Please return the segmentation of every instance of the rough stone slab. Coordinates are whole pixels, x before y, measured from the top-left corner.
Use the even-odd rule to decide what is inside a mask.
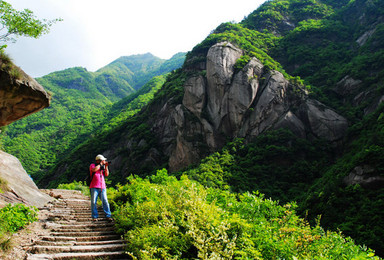
[[[61,224],[51,225],[53,226],[48,225],[49,228],[61,229],[62,230],[73,229],[77,229],[78,228],[83,230],[86,229],[93,229],[101,227],[101,226],[100,224],[96,224],[99,222],[93,223],[94,222],[87,224],[82,223],[78,224],[73,224],[69,225]],[[108,223],[104,225],[103,224],[102,227],[111,227],[115,226],[110,222]]]
[[[109,259],[132,259],[126,255],[124,251],[119,251],[117,252],[108,252],[86,253],[69,253],[47,254],[41,254],[31,255],[27,257],[27,260],[47,260],[54,259],[58,260],[67,259],[104,259],[102,258]]]
[[[20,73],[20,77],[16,78],[10,75],[9,71],[4,70],[0,70],[0,126],[4,126],[38,111],[49,106],[50,104],[51,97],[37,81],[28,75],[18,67],[14,66]],[[0,60],[1,65],[4,63]]]
[[[42,237],[42,240],[49,241],[100,241],[105,240],[120,239],[120,236],[118,235],[106,235],[102,236],[93,236],[75,237],[63,237],[65,236],[60,237],[56,237],[50,236]]]
[[[38,245],[34,246],[33,247],[32,251],[35,253],[60,253],[71,252],[75,253],[80,252],[104,252],[119,251],[124,250],[125,244],[108,244],[106,245],[83,245],[79,246],[75,245],[71,246],[42,246]]]
[[[114,232],[114,227],[112,226],[101,226],[95,227],[97,226],[94,226],[90,227],[86,227],[68,228],[56,228],[52,229],[52,231],[57,233],[60,232],[82,232],[80,233],[89,232],[96,232],[94,231],[103,232]]]
[[[50,201],[54,199],[40,191],[36,185],[26,172],[17,158],[0,150],[0,178],[7,181],[7,186],[11,192],[14,196],[19,198],[20,201],[27,201],[27,205],[31,206],[42,207]],[[0,207],[10,202],[10,201],[0,200]],[[11,201],[11,204],[17,201]]]
[[[80,198],[79,194],[68,191],[64,191],[48,190],[51,195],[60,197],[46,207],[50,212],[44,227],[50,231],[49,235],[40,237],[40,240],[35,242],[31,248],[35,255],[29,255],[28,259],[125,259],[130,259],[128,255],[124,254],[125,242],[114,230],[113,222],[107,221],[104,215],[99,208],[100,217],[97,222],[92,222],[89,202],[89,198],[84,197]]]
[[[73,236],[71,237],[76,237],[93,236],[102,236],[115,234],[115,232],[113,231],[98,231],[94,232],[52,232],[51,235],[57,237],[63,236],[66,237]]]
[[[35,242],[35,245],[42,246],[93,246],[100,245],[117,244],[121,244],[125,243],[125,241],[120,239],[121,240],[114,240],[94,241],[57,241],[59,242],[53,241],[48,241],[40,240]]]

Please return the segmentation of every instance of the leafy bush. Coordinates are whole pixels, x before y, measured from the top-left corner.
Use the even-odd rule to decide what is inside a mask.
[[[371,250],[355,245],[353,241],[339,233],[325,231],[318,225],[310,227],[306,221],[298,217],[295,212],[296,205],[292,203],[281,206],[275,201],[266,198],[260,193],[248,193],[238,194],[214,188],[205,188],[200,184],[190,180],[184,175],[178,180],[172,176],[168,176],[165,170],[160,170],[156,175],[146,179],[131,176],[127,185],[119,186],[112,202],[118,232],[122,234],[127,244],[127,250],[134,259],[273,259],[378,259]]]
[[[2,220],[0,223],[0,230],[7,232],[11,232],[13,233],[19,230],[29,224],[33,222],[38,220],[37,214],[38,210],[36,207],[28,207],[23,204],[19,204],[13,205],[9,204],[0,210],[0,219]]]
[[[88,186],[86,184],[84,180],[84,182],[80,181],[73,181],[72,183],[60,184],[59,184],[57,188],[59,189],[72,190],[77,190],[81,191],[84,195],[90,195],[90,191]]]
[[[0,210],[0,248],[2,251],[6,251],[11,248],[11,238],[10,234],[14,233],[31,223],[38,220],[37,214],[38,210],[34,207],[28,207],[23,204],[19,204],[13,205],[9,204]]]

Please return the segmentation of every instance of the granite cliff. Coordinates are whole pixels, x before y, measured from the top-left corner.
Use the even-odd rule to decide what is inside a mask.
[[[197,163],[208,154],[217,151],[225,145],[227,141],[236,138],[243,138],[248,141],[266,131],[274,129],[287,128],[300,137],[309,139],[320,138],[336,144],[342,139],[348,126],[347,120],[330,108],[316,100],[309,98],[307,91],[300,86],[290,82],[278,71],[266,69],[264,65],[257,59],[253,58],[240,70],[235,68],[236,61],[243,55],[243,50],[228,42],[223,42],[213,45],[209,50],[205,62],[193,68],[194,72],[187,77],[183,86],[184,92],[181,102],[176,102],[173,98],[163,99],[161,103],[155,104],[147,108],[153,116],[147,119],[146,123],[150,128],[151,135],[157,142],[156,147],[150,147],[145,137],[135,136],[129,137],[124,133],[118,141],[103,152],[106,156],[113,159],[113,170],[133,168],[137,165],[149,164],[155,167],[163,164],[166,157],[170,171],[177,171],[193,163]],[[142,148],[147,150],[145,158],[141,160],[137,158],[127,161],[126,155],[133,157],[136,151]]]

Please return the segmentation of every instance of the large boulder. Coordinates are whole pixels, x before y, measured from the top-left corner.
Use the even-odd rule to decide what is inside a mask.
[[[0,70],[0,126],[5,126],[17,120],[39,111],[44,108],[49,106],[50,102],[50,96],[38,82],[23,72],[20,68],[13,66],[13,71],[17,71],[17,76],[10,75],[9,70]],[[0,68],[3,64],[3,62],[0,58]]]
[[[13,156],[2,151],[0,151],[0,178],[3,184],[6,188],[0,194],[0,206],[3,206],[8,203],[24,203],[31,206],[42,207],[49,201],[53,198],[41,192],[31,178],[26,172],[17,158]]]

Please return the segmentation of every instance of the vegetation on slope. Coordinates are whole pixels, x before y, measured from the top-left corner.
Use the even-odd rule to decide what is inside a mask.
[[[102,139],[105,145],[113,143],[108,139],[116,139],[125,132],[127,138],[138,134],[148,145],[136,149],[134,154],[126,155],[135,167],[128,170],[144,176],[152,174],[155,169],[149,165],[134,165],[135,159],[141,159],[150,147],[158,148],[149,131],[150,127],[145,122],[157,111],[150,109],[170,98],[176,103],[181,101],[183,93],[182,83],[188,73],[194,73],[200,62],[204,62],[209,48],[217,42],[226,41],[232,42],[244,50],[245,54],[236,65],[236,69],[241,69],[251,57],[258,57],[268,68],[282,71],[286,77],[300,84],[306,84],[313,97],[336,109],[351,121],[350,133],[344,140],[344,146],[335,150],[333,146],[321,140],[311,141],[302,140],[285,131],[270,132],[261,136],[248,145],[243,145],[240,140],[228,145],[224,150],[208,157],[200,165],[192,166],[184,173],[207,186],[241,192],[259,190],[267,196],[285,203],[293,200],[298,202],[298,212],[312,221],[320,215],[325,228],[341,229],[360,243],[374,248],[382,255],[384,250],[380,236],[384,225],[379,210],[382,204],[382,187],[373,190],[359,185],[347,186],[342,181],[357,165],[370,164],[375,170],[374,174],[382,175],[382,166],[379,162],[384,161],[381,140],[381,110],[374,114],[374,119],[364,119],[367,109],[383,94],[382,25],[375,23],[383,13],[383,1],[350,1],[319,1],[313,0],[297,1],[269,0],[239,24],[225,23],[216,28],[204,41],[188,53],[183,69],[171,74],[161,90],[154,98],[150,106],[118,128],[112,129],[108,136]],[[358,90],[342,95],[335,91],[335,87],[346,75],[363,83]],[[359,44],[355,42],[366,32],[372,30],[372,34],[366,41]],[[365,101],[360,103],[355,101],[355,96],[363,92]],[[121,180],[115,178],[114,182],[122,181],[130,172],[120,170]],[[82,155],[91,150],[91,146],[82,146]],[[359,19],[363,11],[365,14],[364,19]]]
[[[316,257],[322,257],[320,247],[328,258],[373,256],[348,243],[345,247],[345,239],[330,231],[335,251],[330,252],[324,249],[321,235],[304,246],[303,252],[292,241],[300,245],[296,231],[312,236],[319,235],[321,228],[305,229],[298,220],[281,238],[265,231],[271,227],[265,226],[263,234],[247,237],[242,237],[258,230],[247,217],[241,217],[241,210],[249,210],[261,204],[241,204],[239,199],[226,205],[222,204],[221,198],[241,198],[240,194],[229,194],[228,190],[237,192],[258,191],[284,203],[294,200],[298,203],[298,212],[312,222],[321,214],[321,223],[327,229],[339,229],[350,235],[360,244],[365,244],[375,249],[379,255],[384,255],[384,247],[381,236],[384,230],[382,211],[383,201],[383,187],[365,187],[358,184],[347,186],[343,180],[357,166],[368,165],[373,168],[375,176],[383,176],[383,106],[367,117],[366,112],[383,96],[383,26],[379,18],[383,16],[384,2],[377,0],[325,1],[309,0],[276,0],[268,1],[239,24],[226,23],[221,25],[200,44],[188,53],[183,69],[170,74],[162,88],[142,111],[133,117],[119,104],[110,108],[127,113],[109,126],[103,136],[94,136],[68,154],[48,175],[42,174],[47,182],[54,179],[53,173],[59,168],[64,174],[50,185],[73,180],[79,171],[86,172],[86,167],[95,152],[90,142],[97,140],[107,147],[123,135],[128,139],[133,136],[138,136],[145,140],[145,145],[135,147],[135,154],[123,154],[135,168],[118,170],[112,182],[123,182],[131,171],[150,176],[155,170],[153,165],[134,165],[135,159],[141,159],[150,148],[157,146],[147,122],[162,102],[171,98],[176,103],[182,101],[183,85],[187,73],[191,73],[204,61],[209,48],[219,41],[229,41],[244,49],[245,54],[235,66],[240,70],[251,57],[257,57],[270,69],[276,69],[284,73],[286,77],[300,84],[305,83],[315,98],[336,109],[351,121],[349,134],[338,149],[322,140],[310,141],[302,140],[285,131],[270,132],[255,139],[253,143],[245,145],[239,140],[235,140],[224,149],[206,158],[201,163],[175,175],[180,176],[184,174],[208,187],[208,191],[195,184],[202,197],[198,197],[202,208],[195,207],[192,211],[176,204],[169,204],[156,195],[157,191],[171,201],[178,202],[170,195],[187,196],[183,201],[189,201],[193,184],[184,177],[179,181],[165,177],[151,177],[153,183],[139,178],[133,178],[130,185],[122,185],[116,195],[117,217],[123,233],[132,240],[131,252],[137,256],[144,254],[155,256],[195,256],[213,253],[212,248],[205,248],[195,241],[199,236],[218,241],[217,245],[222,245],[223,239],[243,238],[243,245],[228,239],[240,253],[236,256],[290,257],[310,257],[317,252]],[[334,89],[345,76],[361,82],[358,89],[341,95]],[[213,221],[210,216],[223,220],[222,211],[231,219],[236,218],[229,214],[231,205],[238,207],[236,222],[226,220],[235,226],[229,227]],[[216,252],[236,254],[235,249],[223,247]],[[206,220],[211,228],[199,226],[199,218]],[[71,158],[77,158],[67,169],[65,162]],[[212,198],[207,195],[214,191],[222,195]],[[185,231],[190,227],[195,227],[196,233]],[[157,236],[163,229],[166,239]],[[155,178],[166,179],[165,183],[158,183]],[[260,236],[269,245],[264,245],[258,240]],[[187,191],[186,194],[179,194],[176,188]],[[363,37],[368,31],[371,35],[365,41]],[[190,215],[192,223],[182,217]],[[158,208],[170,214],[161,215]],[[140,210],[146,214],[135,215]],[[27,146],[33,147],[26,138]],[[141,248],[148,251],[134,251]],[[238,227],[239,233],[232,231]],[[272,236],[264,238],[265,233]],[[347,248],[348,254],[341,250]],[[272,211],[280,211],[272,207]]]
[[[26,170],[37,182],[45,176],[50,169],[55,166],[57,162],[82,143],[95,136],[95,131],[100,134],[100,130],[105,131],[118,125],[139,110],[143,105],[147,103],[164,82],[165,76],[154,78],[146,87],[142,87],[139,83],[135,83],[135,87],[143,89],[137,92],[133,88],[125,75],[130,75],[133,80],[142,77],[146,77],[176,69],[181,66],[184,56],[183,52],[166,61],[157,58],[150,54],[143,55],[143,59],[138,67],[134,69],[134,73],[127,67],[117,70],[115,65],[108,65],[96,72],[89,72],[84,68],[72,68],[50,74],[38,79],[39,83],[52,94],[52,102],[50,107],[38,113],[18,121],[5,128],[1,136],[1,141],[5,151],[19,158]],[[132,57],[122,57],[114,62],[118,64],[139,63],[140,55],[136,55]]]
[[[5,252],[11,248],[11,234],[15,233],[29,224],[38,220],[37,215],[38,209],[34,207],[29,207],[22,204],[17,204],[13,205],[9,204],[8,205],[0,209],[0,220],[1,218],[0,227],[0,252]]]
[[[39,185],[43,186],[56,187],[58,184],[70,182],[74,180],[83,181],[85,176],[81,173],[87,172],[88,164],[94,160],[94,154],[101,153],[105,146],[114,141],[116,136],[121,135],[121,131],[125,131],[127,125],[134,127],[138,121],[131,117],[134,115],[149,102],[152,100],[153,96],[161,87],[165,83],[166,75],[155,77],[151,80],[137,92],[108,107],[104,107],[102,115],[94,121],[100,122],[89,133],[88,137],[83,140],[75,140],[72,146],[72,150],[67,150],[66,154],[62,153],[60,160],[51,168],[49,172],[36,177]],[[64,172],[79,173],[77,174],[64,174],[59,177],[52,175],[59,167],[64,167]],[[137,129],[129,132],[134,135],[144,135],[147,133],[141,129]],[[117,172],[113,177],[117,181],[121,180],[121,176]],[[95,147],[94,143],[99,144]],[[68,161],[72,162],[68,165]]]
[[[186,175],[182,175],[180,179],[168,175],[164,168],[155,174],[144,179],[139,177],[129,176],[127,185],[118,185],[117,189],[109,188],[108,192],[117,230],[127,242],[126,250],[133,259],[378,259],[373,252],[365,247],[356,245],[351,238],[345,237],[341,233],[326,231],[317,224],[311,227],[308,222],[296,215],[296,203],[288,203],[282,206],[258,192],[233,193],[226,190],[215,188],[208,188],[197,182],[190,180]],[[75,186],[69,183],[68,188]],[[67,187],[62,184],[61,188]]]

